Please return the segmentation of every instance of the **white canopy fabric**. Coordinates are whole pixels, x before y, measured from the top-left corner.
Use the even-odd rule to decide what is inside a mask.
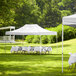
[[[76,14],[74,14],[72,15],[63,17],[62,22],[63,20],[62,24],[65,25],[76,25]]]
[[[13,26],[9,26],[7,27],[1,27],[0,30],[9,29],[15,29],[15,27]]]
[[[57,32],[53,31],[49,31],[45,29],[44,29],[37,24],[25,24],[24,26],[20,28],[13,31],[8,31],[7,30],[6,35],[40,35],[40,48],[41,46],[41,35],[56,35],[56,43],[57,41]],[[41,51],[41,48],[40,49]]]
[[[74,14],[72,15],[63,17],[62,20],[62,73],[63,71],[63,25],[68,25],[74,27],[76,27],[76,14]]]
[[[57,32],[51,31],[47,31],[49,30],[44,29],[37,24],[25,24],[24,26],[20,28],[13,31],[10,31],[6,32],[6,35],[57,35]]]
[[[74,63],[76,63],[76,53],[72,54],[71,52],[68,62],[70,66],[71,65]]]

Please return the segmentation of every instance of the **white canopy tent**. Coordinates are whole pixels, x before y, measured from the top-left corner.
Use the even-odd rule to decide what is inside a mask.
[[[76,27],[76,14],[74,14],[72,15],[63,17],[62,20],[62,73],[63,71],[63,25],[68,25],[74,27]]]
[[[57,35],[57,32],[51,31],[47,31],[49,30],[44,29],[38,25],[36,24],[27,24],[22,27],[13,31],[10,31],[6,32],[6,35]]]
[[[63,20],[62,24],[63,22],[63,25],[76,25],[76,14],[72,15],[63,17],[62,21]]]
[[[1,27],[0,30],[9,29],[10,29],[10,32],[13,28],[15,31],[15,27],[13,26],[10,26],[6,27]]]
[[[56,35],[56,42],[57,40],[57,32],[53,31],[51,31],[44,29],[37,24],[25,24],[24,26],[20,28],[13,31],[10,31],[6,32],[6,35],[40,35],[40,47],[41,45],[41,35]]]
[[[15,42],[15,36],[10,36],[12,35],[8,36],[0,36],[1,39],[0,42],[6,43],[4,42]],[[15,27],[13,26],[9,26],[7,27],[1,27],[0,30],[3,30],[10,29],[10,31],[15,30]]]

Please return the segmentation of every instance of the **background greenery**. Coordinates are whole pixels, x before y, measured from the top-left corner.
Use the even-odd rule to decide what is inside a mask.
[[[64,26],[64,40],[68,40],[74,38],[76,38],[76,28],[75,28],[68,26]],[[61,24],[56,27],[44,28],[51,31],[56,31],[57,33],[57,40],[59,43],[62,39],[62,24]],[[56,41],[56,36],[52,35],[50,35],[44,36],[46,35],[43,36],[42,34],[41,39],[42,43],[44,44],[51,43],[55,43]],[[27,36],[26,35],[25,40],[29,43],[40,43],[40,36],[32,36],[34,35],[30,36],[31,35]]]
[[[62,22],[62,17],[65,16],[72,14],[74,14],[76,11],[76,0],[0,0],[0,27],[5,26],[9,26],[13,25],[11,26],[16,26],[16,28],[18,28],[24,25],[25,24],[29,24],[27,23],[32,24],[30,23],[36,24],[34,23],[38,24],[43,27],[57,26],[58,25]]]
[[[62,30],[61,26],[63,25],[59,25],[62,23],[62,17],[65,16],[73,14],[76,12],[76,0],[0,0],[0,27],[9,26],[16,26],[14,27],[18,28],[24,25],[25,24],[39,24],[40,26],[52,31],[57,31],[58,35],[58,41],[61,41],[61,28]],[[68,27],[66,26],[64,30],[64,37],[65,35],[64,40],[66,40],[71,38],[75,38],[76,32],[76,30],[74,28]],[[56,42],[55,36],[42,36],[42,43],[52,43]],[[30,42],[35,43],[39,43],[39,36],[28,36],[24,39],[26,39],[26,41],[30,43]],[[3,32],[1,29],[0,34],[0,35],[4,35],[7,30],[3,30]],[[19,39],[23,38],[20,36],[16,36],[16,38],[21,38]],[[75,31],[72,31],[73,30]]]

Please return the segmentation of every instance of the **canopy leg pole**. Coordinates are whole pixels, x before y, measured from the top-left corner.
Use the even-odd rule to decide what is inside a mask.
[[[6,39],[5,41],[5,54],[6,52]]]
[[[23,45],[24,47],[24,35],[22,36],[23,38],[22,37],[23,43],[22,41]]]
[[[58,43],[57,36],[56,34],[56,40],[57,52],[58,55],[58,46],[57,41]]]
[[[62,24],[62,74],[63,72],[63,29],[64,29]]]
[[[22,39],[21,44],[22,46],[20,47],[23,47],[23,36],[22,34]],[[22,50],[20,50],[21,52],[22,54]]]
[[[41,53],[41,42],[42,44],[41,39],[41,34],[40,37],[40,55]]]
[[[10,36],[10,43],[11,41],[11,34]],[[10,31],[11,33],[11,29],[10,27]]]
[[[15,34],[13,40],[15,41]],[[15,31],[15,28],[14,29]]]

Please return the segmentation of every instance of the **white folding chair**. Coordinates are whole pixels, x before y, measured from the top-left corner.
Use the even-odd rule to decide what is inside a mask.
[[[12,46],[11,50],[11,54],[14,50],[14,52],[18,52],[18,46]]]
[[[49,53],[51,50],[52,52],[52,48],[50,47],[44,47],[45,51]]]
[[[22,47],[22,50],[23,52],[28,51],[28,47],[27,46],[23,46],[25,47]]]

